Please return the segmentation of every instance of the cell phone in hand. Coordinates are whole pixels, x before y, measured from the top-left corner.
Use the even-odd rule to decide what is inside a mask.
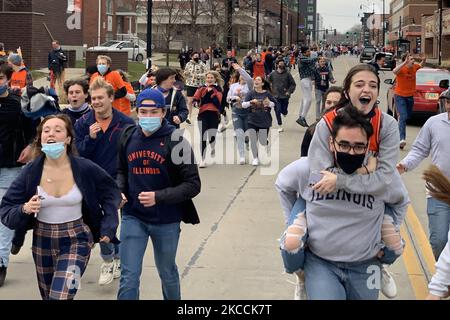
[[[323,176],[324,175],[318,172],[311,172],[310,177],[309,175],[308,186],[311,187],[312,187],[322,179]]]

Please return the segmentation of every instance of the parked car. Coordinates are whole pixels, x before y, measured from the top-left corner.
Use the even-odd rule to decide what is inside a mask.
[[[449,70],[428,68],[422,68],[417,71],[416,78],[416,90],[414,97],[413,115],[421,115],[430,116],[439,113],[439,106],[438,102],[439,96],[445,89],[445,82],[450,80],[450,74]],[[394,90],[396,86],[396,81],[391,79],[387,79],[383,82],[391,86],[387,93],[387,113],[394,116],[397,120],[398,115],[395,104],[394,97]]]
[[[147,58],[146,51],[146,47],[145,43],[141,40],[137,41],[130,41],[128,40],[124,41],[114,40],[110,40],[98,46],[88,48],[88,50],[109,51],[124,50],[128,52],[128,59],[131,60],[141,62]]]
[[[385,53],[385,61],[383,65],[383,69],[388,69],[392,71],[396,66],[396,62],[395,57],[392,53],[386,52]]]
[[[360,56],[360,63],[365,63],[370,62],[373,58],[376,52],[376,51],[375,47],[365,47],[361,53]]]

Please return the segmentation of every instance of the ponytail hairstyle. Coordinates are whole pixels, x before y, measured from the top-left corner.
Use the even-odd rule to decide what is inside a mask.
[[[422,178],[425,180],[427,189],[429,190],[431,196],[436,199],[440,201],[444,202],[450,205],[450,181],[440,170],[437,166],[431,165],[428,169],[424,171]]]

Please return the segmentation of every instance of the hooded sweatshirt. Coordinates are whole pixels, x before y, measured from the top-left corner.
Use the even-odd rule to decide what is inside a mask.
[[[397,225],[402,224],[409,202],[408,194],[399,174],[395,172],[392,177],[392,188],[382,193],[377,194],[373,193],[365,194],[357,192],[350,192],[340,189],[327,195],[318,195],[309,185],[309,165],[308,158],[303,157],[289,165],[280,172],[276,182],[276,188],[279,192],[282,207],[287,220],[298,193],[306,200],[306,216],[308,228],[308,246],[313,253],[324,259],[337,262],[361,262],[375,257],[383,245],[381,241],[381,229],[385,208],[385,204],[389,204],[394,216],[394,220]]]
[[[128,188],[127,197],[128,201],[124,208],[124,214],[132,215],[146,223],[161,224],[180,222],[182,215],[182,211],[176,204],[164,203],[158,203],[154,206],[150,207],[144,207],[140,202],[138,197],[141,192],[157,191],[170,187],[171,183],[166,165],[168,148],[165,145],[166,136],[171,135],[175,128],[164,119],[161,128],[149,136],[145,136],[140,127],[135,130],[128,141],[126,149],[126,156],[128,164]]]

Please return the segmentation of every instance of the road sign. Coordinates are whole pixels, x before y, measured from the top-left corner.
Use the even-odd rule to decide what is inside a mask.
[[[298,29],[304,29],[305,27],[305,25],[298,25]]]

